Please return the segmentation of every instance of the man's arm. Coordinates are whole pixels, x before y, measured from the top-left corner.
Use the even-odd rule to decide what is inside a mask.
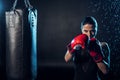
[[[107,62],[109,67],[110,67],[110,49],[107,43],[105,42],[100,42],[102,49],[103,53],[104,57],[103,55],[105,61]]]
[[[99,69],[104,75],[108,74],[109,70],[109,68],[107,66],[109,65],[107,64],[103,61],[102,61],[98,63],[97,64],[97,65]]]
[[[101,43],[100,47],[101,45],[101,49],[102,51],[104,56],[103,57],[103,61],[99,63],[97,63],[97,65],[102,72],[104,74],[108,74],[110,66],[110,50],[108,44],[105,42],[101,42],[100,45]]]
[[[70,59],[71,61],[72,55],[69,51],[68,49],[64,57],[64,58],[67,63]]]
[[[77,36],[71,41],[71,43],[67,45],[67,51],[64,58],[65,58],[65,61],[68,62],[72,57],[75,51],[78,50],[80,51],[86,47],[86,45],[88,45],[89,40],[87,35],[85,34],[81,34]]]
[[[102,51],[104,56],[103,56],[103,62],[104,64],[98,64],[99,67],[99,71],[98,71],[99,77],[101,78],[101,80],[108,80],[112,78],[112,75],[111,75],[112,73],[111,73],[111,69],[110,69],[110,49],[108,45],[106,42],[100,42],[100,44],[102,48]],[[106,68],[104,67],[104,64],[105,64]],[[105,69],[107,69],[105,70]],[[101,69],[100,69],[101,68]],[[107,70],[107,71],[106,71]]]
[[[105,62],[102,49],[102,46],[101,46],[99,41],[94,38],[92,40],[91,38],[90,45],[90,54],[93,59],[96,63],[99,69],[102,73],[106,75],[107,73],[108,75],[109,69],[109,64],[106,62]]]

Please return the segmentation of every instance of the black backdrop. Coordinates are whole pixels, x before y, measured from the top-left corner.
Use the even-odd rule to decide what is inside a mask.
[[[47,79],[46,76],[51,76],[56,75],[52,73],[59,73],[60,69],[62,73],[68,73],[73,76],[73,67],[72,63],[68,64],[66,64],[64,60],[64,56],[66,51],[66,45],[71,41],[74,36],[80,33],[80,23],[82,19],[86,16],[93,16],[97,19],[99,26],[97,37],[100,41],[104,41],[108,42],[109,45],[111,50],[111,67],[113,72],[114,78],[114,79],[118,80],[118,76],[120,75],[120,59],[119,48],[120,40],[119,36],[120,32],[119,13],[120,9],[120,1],[116,0],[30,0],[31,4],[38,10],[38,56],[38,65],[40,77],[42,79]],[[0,56],[0,63],[2,67],[2,69],[5,65],[5,34],[5,17],[4,13],[11,8],[14,1],[15,0],[4,0],[0,1],[3,5],[2,4],[2,8],[0,11],[0,24],[1,22],[0,29]],[[17,7],[20,8],[25,8],[23,0],[18,0],[19,2]]]

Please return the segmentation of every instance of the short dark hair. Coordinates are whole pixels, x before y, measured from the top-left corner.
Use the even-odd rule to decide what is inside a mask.
[[[98,26],[97,22],[95,18],[91,16],[86,16],[88,17],[85,17],[81,23],[81,30],[83,26],[83,25],[87,24],[91,24],[95,27],[98,28]]]

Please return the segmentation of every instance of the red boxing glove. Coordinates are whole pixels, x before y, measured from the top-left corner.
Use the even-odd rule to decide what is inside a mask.
[[[77,50],[80,49],[84,49],[88,43],[89,41],[88,36],[84,34],[79,34],[81,35],[76,36],[68,46],[67,46],[70,53],[73,53],[77,48]]]
[[[96,63],[101,62],[103,59],[101,47],[99,44],[99,41],[94,38],[93,37],[90,41],[89,47],[90,53],[90,55]]]

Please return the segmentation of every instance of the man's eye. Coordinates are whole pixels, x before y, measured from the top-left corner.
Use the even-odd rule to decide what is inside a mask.
[[[89,32],[86,30],[84,30],[84,32]]]

